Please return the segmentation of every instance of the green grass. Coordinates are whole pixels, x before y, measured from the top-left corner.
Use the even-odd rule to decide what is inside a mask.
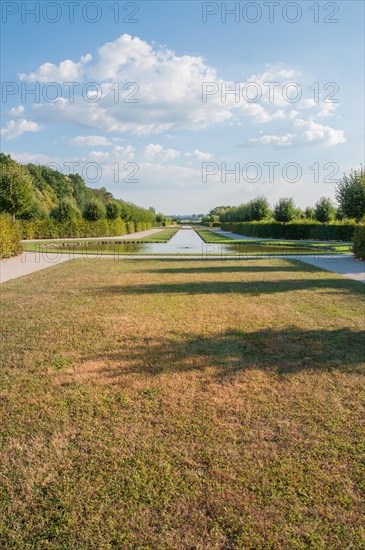
[[[259,246],[266,246],[289,249],[293,248],[293,254],[300,253],[302,248],[307,250],[301,251],[304,253],[311,253],[320,251],[321,254],[341,254],[343,253],[348,254],[352,252],[352,246],[350,245],[338,242],[317,242],[301,240],[281,240],[253,239],[238,239],[236,240],[228,237],[228,236],[216,233],[208,229],[194,229],[206,243],[229,244],[243,244]]]
[[[179,229],[180,228],[174,227],[170,228],[167,228],[158,233],[144,237],[140,239],[136,239],[136,240],[132,242],[143,242],[162,243],[167,242],[176,234]]]
[[[1,285],[2,361],[0,393],[2,445],[0,539],[2,548],[203,549],[323,549],[364,548],[364,476],[364,285],[327,272],[289,260],[227,261],[116,261],[104,259],[95,264],[78,259]]]
[[[81,254],[114,255],[119,253],[134,254],[140,253],[137,248],[133,247],[134,244],[149,243],[166,243],[175,235],[178,230],[177,228],[166,228],[159,232],[151,235],[139,238],[118,239],[114,240],[110,238],[80,239],[80,241],[68,239],[57,239],[35,242],[22,242],[24,252],[44,252],[68,254]]]

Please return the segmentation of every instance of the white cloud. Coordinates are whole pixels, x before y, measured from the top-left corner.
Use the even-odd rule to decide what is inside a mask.
[[[287,82],[295,82],[303,92],[302,76],[298,70],[280,65],[266,67],[264,71],[246,78],[242,77],[240,82],[225,81],[219,77],[215,68],[209,65],[201,56],[180,55],[164,47],[151,44],[137,37],[124,34],[118,38],[99,47],[94,59],[89,53],[77,62],[66,60],[57,65],[50,63],[43,64],[36,71],[21,75],[21,79],[44,82],[80,81],[73,103],[68,100],[68,92],[56,102],[46,102],[33,105],[34,118],[41,123],[70,123],[91,133],[90,142],[86,142],[87,136],[77,136],[72,143],[77,145],[104,146],[108,144],[91,140],[98,139],[98,133],[115,134],[130,134],[145,136],[181,129],[200,130],[216,124],[226,123],[232,126],[242,126],[248,123],[268,125],[276,121],[292,123],[299,119],[303,110],[310,110],[311,119],[332,115],[334,108],[315,103],[313,99],[302,98],[295,102],[288,101],[288,96],[295,96],[295,87],[284,90]],[[84,98],[80,91],[85,83],[98,82],[100,96]],[[242,95],[242,89],[253,83],[261,94],[257,102],[252,102]],[[202,92],[206,83],[213,83],[213,93],[203,101]],[[238,99],[234,94],[221,95],[225,85],[228,91],[236,86],[240,90]],[[277,143],[288,144],[287,134],[292,134],[289,127],[282,136],[277,136]],[[165,159],[171,160],[179,155],[174,149],[164,150]],[[163,154],[152,150],[145,151],[147,155]]]
[[[319,118],[332,117],[338,106],[338,103],[333,103],[327,102],[329,103],[323,103],[321,106],[320,111],[314,117]]]
[[[102,151],[91,151],[88,156],[93,160],[98,161],[104,161],[108,159],[109,159],[110,155],[108,152]]]
[[[7,126],[1,130],[1,135],[7,140],[14,139],[20,136],[26,132],[38,132],[43,128],[34,122],[23,118],[23,119],[16,120],[12,119],[7,122]]]
[[[264,135],[259,138],[253,138],[249,139],[249,144],[261,145],[265,145],[286,146],[291,145],[295,136],[289,133],[281,136],[273,135]]]
[[[88,146],[92,147],[99,146],[109,146],[111,143],[107,138],[103,136],[93,135],[87,135],[85,136],[77,136],[71,139],[70,138],[70,143],[74,145],[83,146]]]
[[[12,116],[20,116],[24,113],[25,109],[23,105],[19,105],[16,107],[14,107],[7,112]]]
[[[92,60],[92,56],[89,54],[84,55],[86,56],[81,57],[79,62],[74,62],[68,59],[63,61],[58,65],[49,62],[42,64],[35,72],[27,73],[29,74],[23,73],[19,74],[20,80],[26,81],[47,83],[54,82],[61,84],[67,82],[73,82],[78,81],[83,77],[85,66],[88,63]]]
[[[216,69],[208,65],[201,56],[179,55],[163,47],[155,47],[137,37],[124,34],[114,41],[106,43],[97,50],[97,57],[92,64],[89,54],[76,63],[67,60],[59,65],[45,64],[32,74],[22,75],[22,79],[65,81],[65,73],[72,81],[72,75],[98,82],[101,93],[98,101],[88,101],[80,95],[76,95],[73,103],[67,100],[67,94],[58,101],[35,105],[35,115],[43,122],[53,121],[72,122],[79,126],[106,132],[126,132],[142,135],[156,134],[173,129],[199,129],[226,121],[237,123],[248,118],[254,122],[261,123],[286,118],[285,108],[289,105],[277,95],[275,104],[270,104],[268,88],[263,89],[263,96],[261,104],[250,102],[241,97],[237,103],[233,94],[227,95],[226,101],[222,100],[221,87],[225,84],[229,90],[234,83],[224,81],[218,77]],[[276,79],[281,81],[294,75],[293,69],[278,68],[268,69],[261,75],[254,75],[246,81],[239,83],[241,87],[255,79],[261,87],[266,80]],[[219,91],[203,101],[202,97],[203,85],[214,82]]]
[[[283,135],[277,135],[269,134],[263,135],[258,138],[253,138],[249,139],[247,145],[268,146],[285,146],[302,144],[311,145],[316,145],[333,146],[346,142],[344,131],[335,129],[329,126],[325,126],[318,123],[312,118],[308,120],[300,119],[294,119],[294,126],[297,128],[302,129],[302,133],[287,133]]]
[[[211,159],[212,159],[213,155],[209,153],[205,153],[197,149],[196,148],[193,152],[189,152],[185,153],[185,157],[199,160],[200,161],[207,161]]]
[[[159,144],[153,144],[151,143],[145,147],[144,156],[147,160],[151,161],[157,158],[162,160],[167,161],[173,160],[179,156],[180,156],[180,152],[174,149],[169,148],[165,149]]]
[[[311,118],[309,121],[303,121],[305,129],[304,133],[304,137],[305,141],[314,144],[321,143],[325,145],[331,146],[340,144],[346,141],[343,130],[337,130],[331,127],[322,125],[313,121]]]
[[[305,99],[300,102],[300,108],[302,109],[306,109],[316,107],[317,103],[315,102],[314,98],[307,98],[309,99]]]

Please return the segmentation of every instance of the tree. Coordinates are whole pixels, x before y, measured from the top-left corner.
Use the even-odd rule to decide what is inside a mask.
[[[106,212],[105,208],[103,204],[100,200],[96,199],[92,199],[86,203],[83,213],[84,218],[89,221],[98,221],[106,216]]]
[[[333,220],[335,212],[335,208],[331,199],[327,197],[321,197],[317,202],[315,206],[315,219],[323,223],[329,222]]]
[[[295,212],[294,219],[301,220],[306,218],[304,211],[299,207],[298,206],[295,210]]]
[[[54,219],[59,222],[67,222],[72,221],[81,217],[81,212],[77,207],[71,200],[67,199],[62,199],[56,207],[51,210],[50,216]]]
[[[213,208],[209,213],[210,215],[217,216],[219,217],[222,213],[231,208],[230,206],[220,206]]]
[[[267,218],[270,212],[270,207],[267,199],[264,195],[250,201],[250,215],[251,221],[260,221],[263,219]]]
[[[49,212],[39,200],[35,199],[31,199],[26,208],[22,212],[19,216],[20,219],[28,220],[43,219],[48,217]]]
[[[292,221],[296,216],[296,209],[294,201],[292,198],[281,198],[274,208],[274,217],[276,221],[286,223]]]
[[[313,220],[315,217],[315,209],[311,207],[306,207],[305,212],[304,211],[306,219]]]
[[[6,162],[1,163],[0,172],[0,209],[11,214],[14,221],[16,215],[19,215],[25,211],[34,194],[34,190],[33,181],[31,176],[26,168],[14,162]]]
[[[118,203],[115,201],[111,201],[107,203],[106,208],[106,215],[109,220],[114,220],[118,218],[120,213],[120,209]]]
[[[339,180],[336,189],[336,199],[340,206],[341,211],[346,217],[360,220],[365,214],[365,170],[362,166],[361,169],[352,171],[348,176],[344,174],[343,178]]]

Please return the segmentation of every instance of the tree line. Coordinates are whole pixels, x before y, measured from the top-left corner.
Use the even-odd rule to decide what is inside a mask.
[[[114,198],[114,196],[104,188],[94,189],[87,187],[82,177],[78,173],[66,175],[47,166],[30,163],[24,165],[15,161],[8,155],[0,152],[0,212],[11,214],[13,219],[30,220],[37,220],[50,218],[60,223],[83,219],[89,221],[96,221],[104,219],[113,220],[121,219],[126,222],[144,222],[150,224],[168,225],[171,221],[153,208],[146,209],[129,202]]]
[[[288,223],[293,221],[308,220],[313,220],[323,223],[330,223],[336,220],[348,220],[365,221],[365,171],[362,166],[360,169],[351,171],[348,175],[344,175],[337,183],[335,192],[337,207],[330,197],[322,197],[312,206],[302,209],[296,206],[293,197],[282,198],[271,208],[268,199],[264,196],[260,196],[238,206],[219,206],[214,208],[203,219],[203,223],[210,224],[258,221],[274,220],[278,222]]]

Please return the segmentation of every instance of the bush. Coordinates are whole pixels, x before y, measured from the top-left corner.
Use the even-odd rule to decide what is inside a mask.
[[[363,260],[365,260],[365,225],[361,225],[356,228],[354,235],[353,244],[353,251],[355,255],[356,258]]]
[[[6,215],[0,215],[0,258],[4,258],[14,256],[21,253],[22,249],[20,241],[21,237],[18,224],[13,222],[10,216]]]
[[[300,222],[285,223],[277,222],[249,222],[227,223],[222,224],[222,229],[250,237],[298,240],[338,241],[351,242],[353,238],[355,230],[357,226],[355,222],[342,223],[322,224],[317,222],[304,221]]]

